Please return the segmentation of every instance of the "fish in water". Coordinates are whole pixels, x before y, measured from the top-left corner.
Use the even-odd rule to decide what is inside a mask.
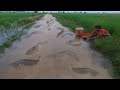
[[[90,68],[72,68],[73,71],[81,74],[85,74],[90,73],[90,74],[95,76],[96,75],[99,73],[94,70]]]
[[[36,45],[34,46],[26,52],[26,55],[29,55],[34,53],[38,51],[38,49],[39,45],[43,45],[49,42],[47,41],[43,41],[45,42],[40,42]]]
[[[47,29],[50,30],[51,30],[51,28]]]
[[[61,30],[57,35],[57,37],[58,37],[64,33],[64,29],[60,28],[57,28]]]
[[[49,21],[46,22],[49,23]]]
[[[79,39],[79,41],[77,40],[70,40],[66,42],[67,45],[74,46],[80,46],[81,44]]]
[[[34,34],[38,34],[40,32],[36,31],[33,31],[35,32],[31,32],[30,35]]]
[[[32,36],[34,34],[38,34],[40,32],[36,31],[33,31],[35,32],[31,32],[31,33],[24,36],[24,38],[28,38]]]
[[[37,28],[41,26],[39,25],[38,25],[33,28]]]
[[[11,64],[13,67],[17,67],[21,65],[27,66],[25,65],[29,66],[37,64],[39,62],[39,58],[38,60],[27,59],[23,59],[18,61],[17,61]]]
[[[37,45],[35,46],[34,46],[26,52],[26,55],[29,55],[34,53],[38,51]]]

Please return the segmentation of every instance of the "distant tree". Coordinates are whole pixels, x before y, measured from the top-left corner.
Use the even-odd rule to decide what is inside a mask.
[[[86,14],[86,12],[83,13]]]
[[[16,11],[13,11],[13,13],[16,13]]]
[[[36,13],[38,13],[38,11],[33,11]]]

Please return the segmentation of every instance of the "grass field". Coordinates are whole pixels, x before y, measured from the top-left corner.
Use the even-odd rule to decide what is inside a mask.
[[[2,28],[1,27],[4,27],[4,28],[10,28],[11,27],[11,24],[15,23],[14,24],[18,24],[24,21],[27,18],[31,16],[37,15],[35,13],[0,13],[0,32]],[[30,19],[30,18],[29,19]],[[30,20],[29,21],[30,21]]]
[[[14,41],[17,41],[15,40],[20,39],[20,37],[24,34],[24,30],[29,28],[30,27],[34,24],[34,21],[38,20],[42,17],[42,13],[41,15],[39,15],[35,13],[0,13],[0,53],[3,53],[4,52],[6,48],[10,47]]]
[[[94,25],[98,24],[102,25],[103,28],[109,31],[110,31],[112,37],[110,38],[104,39],[106,38],[101,38],[96,40],[92,42],[91,47],[102,53],[109,58],[112,63],[113,69],[112,68],[113,73],[113,77],[118,78],[120,78],[120,14],[53,14],[53,16],[55,16],[59,22],[65,26],[70,28],[73,32],[75,29],[75,28],[80,26],[84,27],[85,31],[86,32],[91,33],[94,28]]]

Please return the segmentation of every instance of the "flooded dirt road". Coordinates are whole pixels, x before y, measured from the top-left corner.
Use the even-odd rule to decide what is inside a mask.
[[[74,33],[69,30],[68,28],[64,27],[58,22],[56,20],[52,15],[48,14],[46,14],[41,20],[37,21],[37,23],[31,28],[27,34],[22,37],[21,41],[16,41],[11,48],[7,49],[3,55],[1,55],[0,60],[0,78],[7,79],[111,79],[111,77],[107,69],[102,66],[101,63],[105,60],[102,55],[90,49],[89,44],[89,43],[84,41],[78,37],[76,37]]]

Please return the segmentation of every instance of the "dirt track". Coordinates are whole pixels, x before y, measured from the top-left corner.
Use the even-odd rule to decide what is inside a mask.
[[[88,42],[83,41],[83,40],[76,37],[74,33],[69,31],[69,29],[63,26],[55,20],[55,18],[48,14],[47,14],[33,26],[25,36],[23,36],[21,41],[16,41],[11,48],[7,49],[4,54],[0,57],[0,78],[6,78],[4,79],[10,78],[15,79],[19,78],[20,79],[111,79],[111,77],[107,69],[104,68],[101,64],[104,59],[102,55],[90,49]]]

